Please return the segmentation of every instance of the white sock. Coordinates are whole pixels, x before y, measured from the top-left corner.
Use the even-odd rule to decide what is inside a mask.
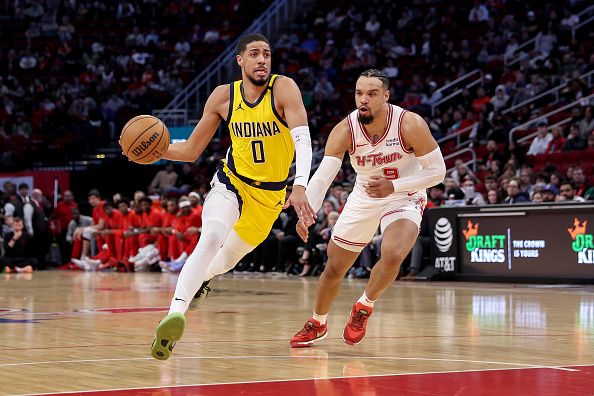
[[[223,236],[213,232],[202,234],[196,247],[188,258],[181,271],[178,279],[176,289],[170,307],[169,313],[178,312],[185,314],[192,299],[205,279],[207,269],[212,260],[219,250],[215,247],[221,246],[221,240]]]
[[[321,315],[316,314],[316,313],[314,310],[312,318],[317,321],[322,325],[325,325],[327,320],[327,314]]]
[[[370,300],[367,296],[365,292],[364,291],[363,295],[356,301],[368,307],[373,308],[373,306],[376,300]]]

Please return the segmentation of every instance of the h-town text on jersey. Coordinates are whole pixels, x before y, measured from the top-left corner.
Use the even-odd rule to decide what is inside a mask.
[[[367,166],[365,165],[374,166],[388,164],[396,161],[402,158],[401,154],[397,152],[390,153],[385,155],[381,152],[376,154],[371,154],[363,156],[356,156],[357,164],[360,166]]]

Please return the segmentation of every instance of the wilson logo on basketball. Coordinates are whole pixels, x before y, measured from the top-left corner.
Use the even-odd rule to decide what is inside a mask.
[[[148,140],[140,142],[133,150],[132,148],[132,152],[135,156],[139,156],[151,146],[153,142],[157,141],[159,137],[159,132],[154,132],[150,137]]]

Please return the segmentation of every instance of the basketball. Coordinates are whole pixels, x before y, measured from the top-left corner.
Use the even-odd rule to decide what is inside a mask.
[[[170,137],[168,129],[160,119],[151,115],[140,115],[133,118],[126,123],[123,128],[120,137],[120,143],[123,154],[127,156],[131,161],[141,164],[151,164],[161,159],[169,147]]]

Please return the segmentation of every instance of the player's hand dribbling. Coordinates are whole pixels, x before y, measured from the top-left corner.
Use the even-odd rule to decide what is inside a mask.
[[[315,221],[316,215],[309,203],[307,197],[305,193],[305,187],[297,185],[294,186],[291,194],[285,203],[283,208],[287,208],[292,205],[294,208],[300,220],[303,220],[307,228],[308,227],[316,222]]]
[[[303,241],[303,242],[307,242],[308,237],[309,233],[308,234],[308,229],[305,225],[304,221],[301,219],[299,219],[296,225],[296,230],[298,234]]]
[[[382,198],[386,197],[394,192],[394,187],[391,181],[382,176],[370,176],[368,184],[365,188],[367,193],[369,197],[374,198]]]

